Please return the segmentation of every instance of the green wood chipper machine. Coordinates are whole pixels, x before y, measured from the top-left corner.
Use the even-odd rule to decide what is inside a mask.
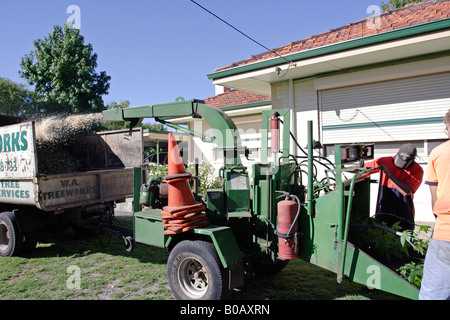
[[[103,111],[104,120],[129,121],[131,129],[147,117],[165,123],[174,118],[191,116],[204,119],[212,129],[203,139],[212,143],[223,157],[223,165],[218,173],[223,180],[223,188],[208,190],[201,195],[186,189],[196,177],[184,171],[176,144],[169,151],[169,172],[167,176],[146,176],[142,168],[136,168],[134,175],[134,214],[133,243],[167,248],[170,252],[167,265],[167,277],[174,297],[178,299],[222,299],[232,289],[243,285],[246,278],[259,269],[275,272],[281,270],[290,260],[299,258],[335,273],[339,283],[345,279],[411,299],[418,299],[418,289],[392,270],[370,256],[352,243],[351,228],[370,216],[370,190],[372,169],[356,168],[351,171],[343,166],[345,161],[369,158],[374,146],[347,145],[334,147],[334,162],[316,154],[313,148],[313,135],[312,122],[308,122],[308,146],[303,150],[290,130],[290,110],[262,111],[261,162],[248,167],[242,165],[241,158],[246,155],[236,125],[224,112],[199,100],[177,102]],[[293,155],[288,148],[293,140],[304,156]],[[322,177],[318,171],[320,166],[324,167]]]

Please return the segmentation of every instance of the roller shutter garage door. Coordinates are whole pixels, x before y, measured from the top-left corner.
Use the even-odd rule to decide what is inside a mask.
[[[322,131],[322,144],[330,144],[364,142],[381,142],[412,141],[432,139],[443,139],[443,117],[450,108],[450,73],[442,73],[433,75],[368,84],[349,87],[325,90],[319,92],[319,108]]]

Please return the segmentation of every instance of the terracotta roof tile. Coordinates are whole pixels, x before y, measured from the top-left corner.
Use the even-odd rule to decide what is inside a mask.
[[[220,108],[224,107],[241,105],[250,103],[270,101],[272,97],[259,94],[238,90],[232,90],[227,92],[205,99],[204,100],[206,104],[216,107]]]
[[[400,9],[386,12],[380,15],[380,25],[379,29],[367,27],[367,18],[354,23],[350,23],[340,28],[332,29],[320,34],[312,36],[302,40],[293,42],[272,50],[279,55],[285,55],[341,42],[398,29],[448,18],[450,17],[450,0],[433,0],[425,2],[413,3]],[[249,58],[214,70],[216,72],[239,66],[271,59],[278,56],[272,52],[269,51],[258,55],[253,55]]]

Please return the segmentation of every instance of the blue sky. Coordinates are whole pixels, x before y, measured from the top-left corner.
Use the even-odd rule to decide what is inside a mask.
[[[12,1],[0,0],[0,76],[21,83],[26,82],[18,76],[21,57],[33,50],[33,41],[51,34],[54,25],[63,25],[71,15],[66,9],[71,5],[77,5],[80,9],[81,26],[80,30],[85,39],[85,43],[91,43],[98,56],[97,72],[104,71],[111,77],[109,94],[103,97],[105,102],[129,100],[132,106],[170,102],[180,96],[186,99],[204,99],[214,95],[214,85],[206,76],[215,69],[266,51],[206,12],[189,0],[169,0],[165,1],[143,0],[116,1],[96,0],[86,1],[66,0],[22,0]],[[367,8],[372,5],[380,5],[383,0],[321,0],[311,1],[277,0],[229,0],[223,1],[195,0],[200,4],[216,14],[267,47],[274,48],[368,17]]]

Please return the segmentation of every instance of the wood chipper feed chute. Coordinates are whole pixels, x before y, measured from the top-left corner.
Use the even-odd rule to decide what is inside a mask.
[[[353,231],[363,221],[373,220],[370,212],[371,184],[378,181],[370,179],[376,169],[366,169],[360,166],[360,160],[370,158],[373,154],[373,145],[363,145],[335,146],[333,163],[319,155],[313,148],[312,121],[308,125],[308,147],[306,152],[297,144],[298,148],[304,152],[304,156],[295,156],[283,150],[290,157],[280,157],[278,162],[274,162],[272,171],[278,173],[272,175],[272,189],[267,192],[268,197],[258,194],[259,199],[275,198],[275,193],[280,191],[295,195],[302,200],[296,235],[299,241],[298,250],[298,256],[307,261],[337,274],[338,283],[346,279],[374,288],[412,299],[417,299],[419,290],[394,270],[398,269],[386,260],[364,251],[374,245],[369,243],[360,248],[353,243],[355,239]],[[283,172],[298,172],[300,178],[294,180],[288,185],[284,185],[286,176]],[[273,225],[277,225],[276,213],[267,215]],[[274,117],[267,111],[263,116],[263,122]],[[357,163],[353,169],[346,169],[345,165],[351,163]],[[319,166],[321,166],[325,174],[319,178]],[[283,125],[285,130],[290,130],[285,118]],[[274,199],[271,211],[276,212],[273,208],[279,201]],[[404,256],[405,263],[410,262],[412,257]],[[256,190],[262,189],[263,185],[259,185],[255,182]],[[352,158],[352,154],[357,154],[360,158]],[[303,190],[296,183],[306,186]],[[284,132],[278,136],[289,136]],[[258,181],[265,182],[258,175]],[[285,137],[284,146],[288,145]],[[281,163],[288,159],[289,163]],[[294,162],[295,170],[291,169]],[[396,241],[401,242],[399,237]],[[341,151],[346,153],[341,155]]]
[[[325,188],[332,191],[316,196],[313,202],[313,213],[304,215],[300,223],[301,229],[304,233],[299,251],[303,259],[337,274],[337,279],[339,283],[346,279],[365,285],[371,289],[375,288],[381,290],[411,299],[417,299],[419,291],[417,287],[413,285],[388,266],[389,260],[381,261],[365,252],[365,248],[356,247],[351,241],[360,239],[352,238],[352,230],[362,222],[370,219],[370,186],[374,181],[369,179],[375,170],[361,168],[349,179],[344,178],[355,169],[347,170],[343,169],[340,162],[340,146],[335,149],[335,158],[338,159],[333,170],[335,181],[332,187]],[[409,257],[403,257],[409,261]],[[371,244],[367,244],[368,249]]]

